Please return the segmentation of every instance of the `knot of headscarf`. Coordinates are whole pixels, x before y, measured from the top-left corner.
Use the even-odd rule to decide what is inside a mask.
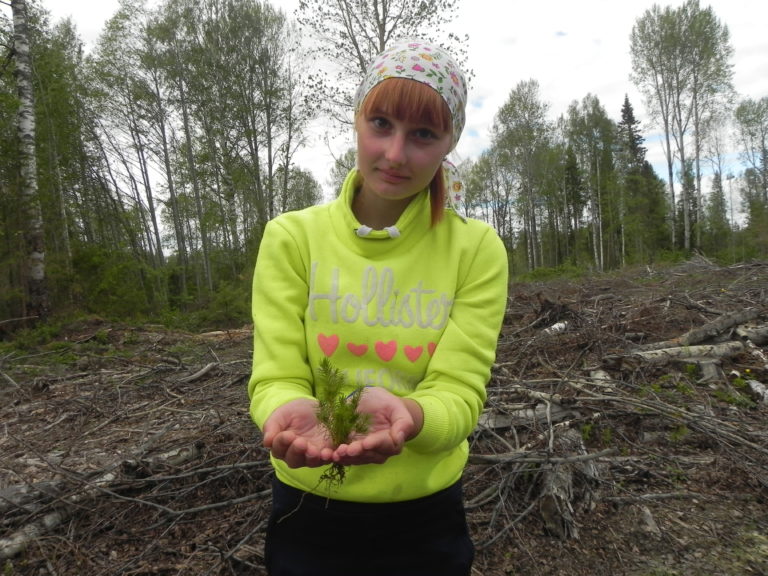
[[[460,208],[465,198],[465,189],[458,170],[454,164],[446,159],[442,162],[445,185],[446,203],[463,221],[465,219]]]

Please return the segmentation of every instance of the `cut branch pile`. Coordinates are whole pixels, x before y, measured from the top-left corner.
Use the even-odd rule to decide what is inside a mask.
[[[109,329],[77,339],[76,372],[57,366],[30,382],[19,383],[19,374],[29,369],[38,355],[4,357],[0,372],[18,385],[9,391],[15,396],[2,412],[5,433],[0,439],[0,559],[10,561],[41,550],[48,565],[55,556],[59,573],[88,574],[127,572],[155,566],[152,555],[189,556],[173,538],[157,539],[155,534],[175,531],[202,518],[240,516],[252,506],[256,523],[245,534],[262,525],[269,496],[269,467],[256,430],[248,420],[245,381],[251,363],[247,355],[224,362],[213,348],[219,348],[226,354],[235,337],[235,346],[251,337],[248,330],[238,334],[191,336],[148,332],[137,335]],[[139,549],[118,557],[108,551],[66,557],[64,548],[49,547],[75,523],[90,526],[80,537],[76,548],[98,547],[99,531],[112,525],[112,531],[144,542]],[[213,566],[258,566],[261,552],[242,539],[227,551],[210,549],[199,553]],[[138,339],[132,358],[104,357],[94,351],[93,340],[104,339],[106,333],[120,347],[127,339]],[[195,558],[189,571],[197,573]],[[192,352],[191,362],[181,357]]]
[[[580,526],[599,505],[637,506],[639,523],[650,535],[662,532],[645,502],[709,498],[712,486],[681,491],[659,468],[680,467],[682,475],[703,474],[710,466],[727,466],[737,468],[745,481],[760,491],[767,488],[768,446],[764,382],[768,382],[763,336],[768,330],[768,297],[765,265],[731,269],[727,288],[715,285],[673,296],[650,292],[636,299],[630,291],[564,298],[555,293],[555,304],[538,290],[530,297],[522,284],[507,316],[507,326],[486,412],[475,435],[468,478],[497,478],[493,497],[471,503],[488,511],[477,517],[476,533],[483,535],[482,549],[538,514],[539,529],[560,540],[579,539]],[[734,298],[738,281],[753,286]],[[626,480],[644,478],[642,491]],[[688,325],[684,332],[673,331],[682,321]],[[649,325],[658,333],[656,340],[648,330]]]

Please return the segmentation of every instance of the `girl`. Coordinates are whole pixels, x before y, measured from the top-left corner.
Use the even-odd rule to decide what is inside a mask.
[[[507,297],[507,256],[502,242],[489,224],[461,217],[456,211],[454,193],[461,185],[450,180],[445,156],[456,146],[464,125],[467,93],[464,76],[450,56],[440,48],[414,39],[397,42],[374,59],[354,98],[358,165],[347,177],[338,198],[327,204],[281,215],[267,225],[259,251],[253,285],[254,346],[253,369],[248,387],[251,417],[260,428],[275,471],[272,513],[267,531],[265,557],[270,576],[469,576],[474,553],[463,507],[461,477],[468,455],[468,441],[483,407]],[[335,447],[318,419],[318,387],[325,384],[318,370],[325,358],[344,373],[348,394],[362,387],[357,410],[367,415],[367,430]],[[346,467],[344,481],[329,485],[320,478],[332,463]]]

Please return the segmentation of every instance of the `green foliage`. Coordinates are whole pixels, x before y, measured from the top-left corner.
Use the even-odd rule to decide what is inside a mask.
[[[675,466],[669,466],[666,471],[670,478],[670,481],[676,484],[682,484],[686,482],[688,478],[686,472],[682,468]]]
[[[608,446],[612,444],[613,438],[613,431],[607,427],[597,426],[592,422],[587,422],[581,426],[581,435],[584,442],[588,442],[596,438],[597,432],[599,428],[599,440],[602,446]]]
[[[689,254],[682,250],[664,249],[659,252],[657,261],[670,264],[680,263],[685,261],[689,256]]]
[[[735,390],[723,387],[719,387],[714,392],[715,397],[723,402],[738,408],[753,409],[757,406],[753,400],[746,396],[739,393]]]
[[[80,246],[77,251],[73,260],[74,273],[76,280],[74,290],[82,308],[87,313],[97,313],[103,316],[120,319],[135,319],[152,315],[154,311],[153,302],[156,288],[151,281],[156,272],[136,259],[119,254],[99,246]]]
[[[14,348],[20,350],[31,350],[48,344],[60,337],[62,326],[54,321],[48,323],[41,323],[32,328],[25,328],[14,333],[13,338],[9,345]]]
[[[552,268],[542,267],[516,276],[516,280],[523,282],[544,282],[552,280],[565,278],[570,279],[580,279],[585,277],[589,274],[589,270],[575,266],[564,264],[564,265]]]
[[[21,286],[16,286],[0,290],[0,318],[4,318],[6,319],[20,316],[25,298],[24,291]]]
[[[676,385],[675,389],[679,394],[689,396],[693,395],[694,389],[691,384],[681,379]]]
[[[241,282],[225,282],[216,288],[200,305],[196,310],[180,315],[176,313],[174,324],[178,325],[183,324],[186,329],[191,329],[238,328],[248,323],[251,315],[250,306],[250,291],[248,286]]]
[[[326,429],[335,448],[346,442],[355,434],[363,434],[368,430],[369,422],[369,415],[360,413],[357,410],[362,394],[362,387],[357,388],[350,394],[346,393],[346,379],[344,374],[334,366],[326,356],[322,361],[320,367],[320,373],[323,378],[323,383],[317,387],[318,401],[318,419]],[[345,467],[337,463],[332,463],[321,477],[321,482],[326,483],[329,487],[341,484],[346,476]]]
[[[581,433],[582,439],[586,442],[590,441],[593,435],[595,425],[591,422],[587,422],[581,426]]]
[[[680,442],[690,435],[690,431],[686,426],[681,424],[671,431],[669,436],[670,440],[675,443]]]
[[[714,258],[726,262],[723,258],[728,256],[730,246],[733,240],[733,234],[729,220],[728,205],[722,180],[721,174],[718,170],[713,176],[712,188],[704,208],[705,216],[702,244],[702,249]],[[727,179],[732,193],[732,176]],[[726,243],[722,240],[727,238],[732,241]]]
[[[356,148],[350,147],[342,154],[335,158],[327,183],[336,198],[339,195],[344,181],[349,172],[356,166]]]
[[[747,382],[744,378],[738,377],[737,377],[732,380],[731,381],[732,386],[737,389],[742,390],[744,390],[748,388],[748,386]]]
[[[689,379],[693,380],[697,380],[700,376],[700,368],[698,364],[690,363],[685,365],[684,372]]]

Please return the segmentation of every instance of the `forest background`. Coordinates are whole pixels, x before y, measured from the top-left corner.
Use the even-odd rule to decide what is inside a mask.
[[[124,1],[88,53],[72,21],[52,23],[50,15],[37,1],[12,0],[12,19],[0,18],[3,59],[0,84],[0,332],[14,332],[39,322],[85,314],[123,320],[149,320],[188,329],[240,326],[250,317],[250,279],[264,224],[280,213],[323,201],[323,184],[333,190],[355,161],[352,149],[337,157],[324,184],[296,161],[311,122],[322,116],[339,131],[349,130],[349,99],[367,61],[395,38],[430,31],[431,37],[466,60],[465,39],[447,31],[462,2],[453,0],[326,3],[321,0],[302,1],[293,15],[257,0],[165,0],[149,6],[140,1]],[[492,223],[507,244],[513,278],[592,273],[685,258],[697,250],[723,263],[766,257],[768,250],[768,95],[737,95],[733,85],[733,49],[727,24],[710,8],[691,0],[677,6],[656,5],[638,15],[627,43],[633,62],[628,74],[644,98],[641,104],[626,98],[616,120],[592,93],[574,101],[553,120],[536,78],[518,82],[494,116],[490,147],[459,165],[466,183],[465,212]],[[664,170],[656,171],[647,158],[646,136],[633,110],[644,104],[664,147]],[[726,156],[738,156],[738,172]]]

